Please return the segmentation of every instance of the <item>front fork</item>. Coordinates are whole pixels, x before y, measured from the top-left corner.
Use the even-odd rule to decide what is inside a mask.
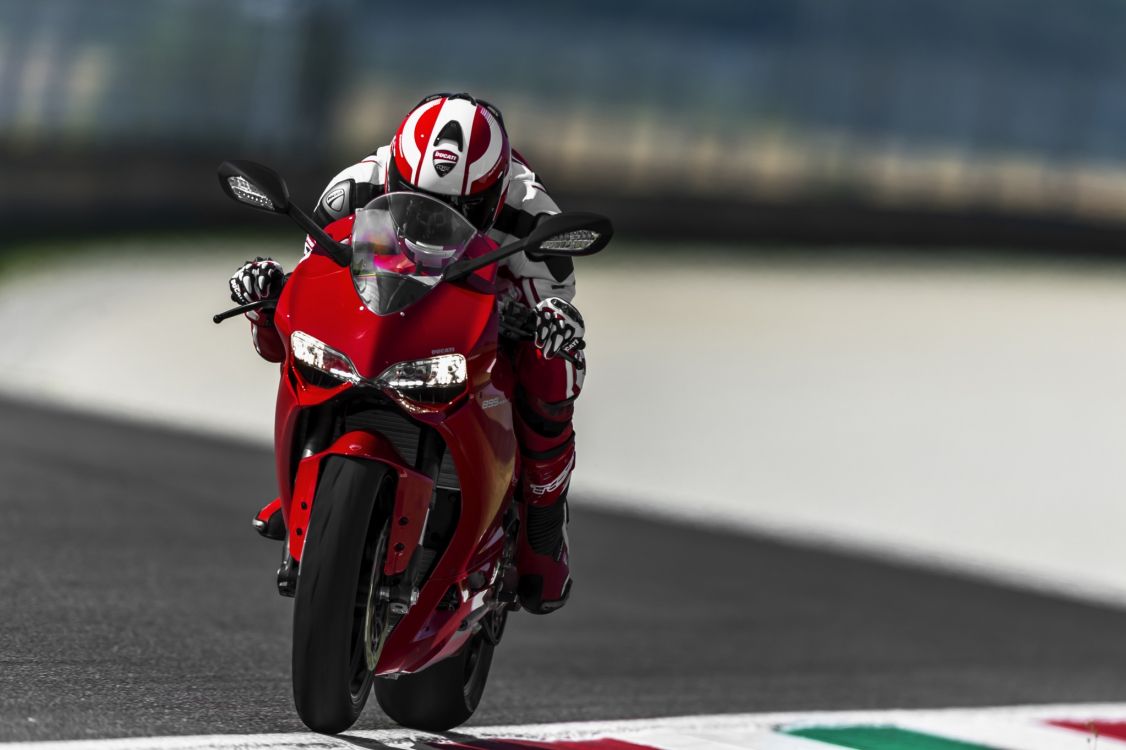
[[[288,531],[281,567],[278,572],[278,590],[284,596],[293,596],[296,591],[300,559],[320,475],[321,464],[328,456],[339,455],[380,462],[397,474],[390,543],[384,566],[385,576],[400,576],[405,572],[422,538],[434,493],[434,481],[430,476],[405,467],[401,458],[388,439],[377,433],[354,431],[345,433],[328,444],[335,422],[330,418],[310,425],[294,481],[292,496],[286,520]],[[409,606],[413,591],[389,593]],[[434,472],[435,477],[442,455],[438,452]],[[440,445],[441,438],[435,435]]]
[[[307,421],[305,432],[305,438],[298,461],[302,462],[325,450],[328,446],[334,430],[335,416],[329,409],[314,409],[306,412]],[[286,518],[287,534],[283,546],[281,563],[277,572],[277,587],[280,595],[291,598],[295,596],[299,567],[291,552],[288,530],[293,526],[291,519]],[[288,513],[292,518],[292,504],[298,502],[295,495]],[[310,498],[301,500],[308,504]]]

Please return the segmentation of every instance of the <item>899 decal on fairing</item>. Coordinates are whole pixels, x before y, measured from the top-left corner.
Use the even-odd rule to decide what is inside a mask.
[[[263,530],[285,540],[278,590],[294,597],[293,684],[297,712],[310,729],[334,734],[354,724],[373,687],[379,704],[392,719],[411,728],[442,732],[467,720],[477,708],[508,613],[520,608],[514,552],[522,515],[515,496],[519,457],[512,416],[514,376],[504,357],[499,357],[501,324],[496,291],[497,262],[520,251],[546,256],[586,256],[604,249],[613,232],[608,219],[592,214],[560,214],[543,218],[528,237],[499,248],[449,205],[420,193],[392,192],[323,229],[291,202],[285,184],[273,170],[251,162],[225,162],[218,171],[224,192],[244,205],[289,216],[314,239],[314,249],[295,269],[276,299],[256,301],[215,316],[215,322],[255,309],[273,307],[273,321],[287,347],[277,397],[275,448],[282,526]]]

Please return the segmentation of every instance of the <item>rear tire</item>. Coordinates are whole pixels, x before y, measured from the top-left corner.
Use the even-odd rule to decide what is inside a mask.
[[[467,721],[478,707],[485,687],[495,647],[478,632],[457,654],[417,673],[401,675],[396,679],[380,678],[375,681],[375,695],[381,707],[390,718],[405,727],[432,732],[447,731]]]
[[[295,706],[301,719],[312,731],[333,734],[346,730],[357,720],[368,698],[373,679],[365,657],[365,618],[369,604],[369,590],[379,569],[372,566],[388,532],[384,513],[377,510],[379,495],[390,482],[388,467],[372,462],[335,456],[324,461],[301,557],[294,606],[292,669]]]

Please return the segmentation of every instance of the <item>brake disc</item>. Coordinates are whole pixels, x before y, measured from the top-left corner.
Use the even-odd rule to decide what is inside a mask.
[[[386,554],[390,529],[389,523],[385,523],[378,541],[373,561],[368,590],[365,612],[363,638],[366,664],[370,672],[375,670],[383,647],[391,628],[391,621],[389,609],[390,603],[379,595],[382,587],[384,561]]]

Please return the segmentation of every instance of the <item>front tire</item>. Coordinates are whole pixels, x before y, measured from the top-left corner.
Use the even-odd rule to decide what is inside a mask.
[[[376,680],[374,692],[381,707],[390,718],[405,727],[431,732],[444,732],[466,722],[477,709],[483,693],[492,661],[494,646],[479,632],[455,655],[414,674],[401,675],[397,679],[381,678]]]
[[[330,734],[340,733],[355,724],[367,700],[373,679],[366,652],[371,648],[364,634],[371,635],[371,589],[377,584],[389,529],[379,506],[380,496],[390,485],[390,473],[385,465],[367,461],[336,456],[326,458],[318,485],[301,558],[294,607],[292,670],[295,706],[301,719],[313,731]]]

